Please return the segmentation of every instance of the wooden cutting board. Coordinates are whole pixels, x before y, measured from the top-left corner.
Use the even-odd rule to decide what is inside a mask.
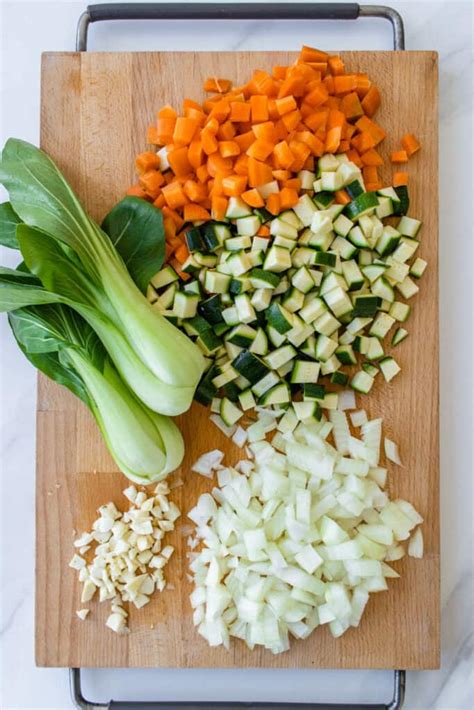
[[[386,128],[389,137],[381,151],[397,149],[399,137],[410,129],[421,139],[423,149],[409,164],[412,214],[424,220],[419,254],[430,262],[408,323],[410,337],[397,348],[396,356],[404,369],[391,385],[385,384],[380,376],[370,396],[359,400],[372,417],[383,416],[386,434],[400,444],[404,467],[390,466],[389,494],[410,500],[424,516],[425,555],[422,561],[409,558],[395,564],[402,578],[390,581],[390,591],[372,595],[360,627],[334,641],[327,628],[317,629],[308,640],[294,642],[290,652],[276,656],[262,650],[248,651],[242,642],[234,641],[230,652],[211,648],[194,630],[188,598],[191,588],[186,578],[186,536],[179,528],[171,541],[178,548],[167,570],[170,587],[140,611],[131,610],[131,634],[121,638],[103,626],[110,607],[106,604],[90,603],[91,612],[85,623],[78,620],[74,611],[82,607],[76,573],[68,567],[74,535],[88,529],[99,505],[112,499],[119,506],[127,503],[121,494],[127,483],[107,453],[94,422],[86,408],[67,391],[40,376],[37,409],[37,482],[36,659],[39,666],[194,667],[231,667],[436,668],[439,663],[439,470],[438,447],[438,149],[437,54],[430,52],[344,52],[343,59],[352,71],[367,71],[382,90],[383,105],[376,119]],[[168,103],[178,107],[183,97],[202,98],[201,88],[204,78],[212,74],[244,82],[255,67],[266,69],[294,61],[293,53],[72,53],[44,54],[42,72],[41,146],[56,160],[94,218],[100,221],[134,179],[134,157],[145,148],[145,131],[159,107]],[[239,452],[208,420],[208,411],[197,404],[179,420],[186,442],[186,457],[181,471],[186,484],[172,494],[184,514],[194,505],[199,494],[212,488],[209,481],[189,471],[191,463],[202,453],[216,446],[226,451],[228,463],[238,460]]]

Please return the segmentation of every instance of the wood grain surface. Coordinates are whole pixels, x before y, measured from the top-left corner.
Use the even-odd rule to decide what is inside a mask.
[[[181,471],[186,484],[172,493],[184,516],[170,541],[178,548],[167,569],[170,587],[142,610],[131,610],[129,636],[119,637],[104,626],[109,604],[90,603],[91,612],[85,623],[78,620],[74,611],[82,607],[76,573],[68,567],[74,533],[88,529],[100,504],[112,499],[118,506],[128,503],[121,494],[127,483],[107,453],[91,415],[70,393],[40,376],[38,391],[37,440],[37,511],[36,658],[38,666],[231,667],[436,668],[439,663],[439,471],[438,448],[438,300],[437,55],[431,52],[344,52],[343,57],[350,70],[367,71],[382,89],[383,105],[376,119],[389,131],[382,152],[395,149],[401,135],[410,130],[420,138],[423,149],[409,164],[412,215],[423,219],[420,254],[430,262],[408,323],[410,337],[396,349],[402,372],[389,386],[379,379],[369,397],[359,401],[373,417],[382,415],[386,434],[399,443],[404,467],[390,466],[389,494],[410,500],[424,516],[425,555],[423,560],[406,559],[394,564],[401,574],[400,580],[390,580],[390,591],[372,595],[360,626],[334,641],[327,628],[317,629],[308,640],[293,642],[290,652],[277,656],[261,650],[248,651],[241,641],[233,641],[231,651],[210,648],[193,628],[186,571],[185,516],[200,493],[211,489],[211,482],[189,471],[191,463],[203,452],[216,446],[228,452],[227,462],[236,462],[240,453],[208,420],[208,411],[197,404],[179,420],[186,442],[186,457]],[[209,75],[228,76],[242,83],[256,67],[264,68],[293,61],[294,55],[283,53],[63,53],[43,55],[42,80],[41,145],[58,163],[92,215],[100,221],[134,179],[134,155],[145,149],[145,130],[162,104],[178,105],[185,96],[200,99],[203,79]]]

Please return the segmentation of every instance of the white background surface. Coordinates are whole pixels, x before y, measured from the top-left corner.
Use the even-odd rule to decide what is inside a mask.
[[[406,25],[407,49],[436,49],[440,56],[440,196],[441,380],[442,638],[443,661],[441,671],[408,674],[406,708],[425,710],[465,710],[474,707],[473,672],[472,501],[472,283],[473,279],[472,216],[473,195],[472,174],[472,61],[473,4],[469,2],[411,2],[390,2],[402,13]],[[70,708],[67,670],[34,668],[34,436],[35,374],[14,345],[3,317],[0,335],[1,380],[0,405],[1,604],[0,633],[1,672],[0,705],[3,709]],[[84,672],[85,694],[96,700],[129,699],[313,701],[386,701],[391,693],[391,674],[383,672],[292,671],[95,671]],[[388,23],[370,19],[347,23],[276,22],[216,23],[206,29],[187,23],[112,23],[91,27],[90,50],[298,49],[303,42],[326,49],[391,49],[391,32]],[[43,50],[74,50],[76,21],[86,4],[81,2],[0,2],[1,62],[0,98],[1,104],[0,144],[10,135],[37,142],[39,133],[40,57]],[[12,254],[3,249],[1,264],[13,264]]]

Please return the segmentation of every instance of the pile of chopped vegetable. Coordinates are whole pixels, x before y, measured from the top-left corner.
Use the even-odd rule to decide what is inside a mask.
[[[199,402],[212,407],[229,427],[256,405],[285,405],[302,397],[308,408],[316,402],[328,407],[336,395],[328,394],[350,385],[356,392],[369,393],[380,371],[386,381],[392,381],[401,368],[387,350],[404,340],[409,333],[403,326],[412,310],[407,301],[418,293],[416,281],[426,268],[426,261],[416,257],[421,221],[407,216],[409,198],[406,186],[382,188],[376,192],[367,190],[360,169],[344,155],[324,155],[317,161],[316,172],[302,171],[299,176],[306,190],[293,207],[274,217],[264,208],[251,209],[240,197],[230,197],[225,222],[209,221],[184,231],[190,255],[181,267],[188,280],[184,282],[170,264],[154,276],[148,290],[148,297],[158,311],[180,327],[196,342],[207,359],[207,368],[195,395]],[[343,188],[350,199],[346,206],[336,202],[334,193]]]
[[[92,601],[98,590],[100,602],[111,601],[111,612],[105,624],[116,633],[125,633],[129,631],[127,623],[128,614],[122,603],[131,602],[138,609],[149,603],[151,596],[156,591],[162,592],[166,586],[164,570],[175,549],[170,545],[162,546],[165,535],[174,529],[176,521],[181,514],[174,502],[167,500],[171,489],[165,481],[158,483],[152,496],[130,485],[123,493],[130,503],[129,511],[121,512],[112,501],[98,508],[99,518],[93,523],[91,532],[84,532],[73,542],[77,551],[69,565],[78,572],[79,581],[83,583],[81,603]],[[89,611],[86,607],[75,612],[84,621]]]
[[[250,208],[265,208],[274,216],[294,206],[306,188],[301,171],[315,171],[317,159],[326,154],[344,154],[361,169],[368,191],[375,191],[383,187],[379,170],[384,161],[377,148],[386,136],[384,129],[372,120],[380,105],[380,91],[366,74],[348,72],[341,58],[304,45],[296,63],[290,66],[274,66],[271,73],[257,69],[246,84],[234,88],[229,80],[212,77],[205,82],[204,89],[214,95],[201,103],[185,98],[181,113],[167,105],[158,112],[157,123],[148,128],[147,142],[161,149],[143,152],[135,159],[140,182],[129,189],[129,194],[143,198],[163,209],[167,239],[167,255],[173,259],[177,268],[185,261],[187,254],[182,228],[184,224],[209,219],[222,220],[226,217],[231,197],[240,197]],[[392,153],[392,163],[405,163],[420,147],[415,137],[408,133],[401,139],[402,150]],[[407,185],[408,174],[400,171],[393,176],[394,186]],[[335,190],[337,200],[344,204],[348,199],[344,189]]]
[[[368,420],[364,411],[351,412],[351,425],[359,429],[359,436],[353,436],[345,411],[333,410],[319,422],[312,417],[289,417],[288,412],[261,412],[258,421],[247,429],[247,458],[240,461],[234,468],[222,466],[222,453],[217,451],[200,459],[199,472],[210,475],[217,471],[218,487],[203,495],[188,515],[196,525],[195,534],[187,541],[192,551],[188,553],[194,586],[191,596],[195,626],[211,646],[229,646],[231,636],[242,639],[250,649],[260,645],[276,653],[289,650],[289,636],[299,639],[308,637],[317,626],[328,624],[333,636],[338,637],[350,628],[359,625],[370,594],[388,589],[387,580],[400,576],[388,563],[398,560],[406,554],[402,542],[410,539],[407,552],[416,558],[423,555],[423,537],[419,525],[423,519],[406,500],[390,500],[385,490],[387,469],[379,465],[382,436],[381,419]],[[385,439],[386,458],[398,458],[396,446]],[[265,438],[270,432],[274,433],[271,443]],[[332,432],[334,446],[327,441]]]

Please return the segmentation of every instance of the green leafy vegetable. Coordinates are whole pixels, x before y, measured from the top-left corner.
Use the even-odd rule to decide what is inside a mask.
[[[37,307],[22,308],[9,315],[10,324],[21,349],[34,366],[59,383],[67,387],[88,405],[95,417],[110,451],[120,469],[133,481],[146,484],[161,479],[180,464],[184,451],[181,434],[172,420],[152,412],[135,397],[125,385],[110,361],[104,348],[93,330],[71,309],[66,306],[56,304]]]
[[[18,216],[14,211],[9,202],[0,204],[0,245],[13,249],[18,249],[19,247],[16,237],[16,227],[21,221]]]
[[[0,179],[9,192],[12,208],[25,224],[17,227],[17,236],[26,265],[41,281],[50,294],[50,302],[62,302],[74,308],[98,334],[120,374],[131,389],[150,409],[164,414],[177,415],[188,409],[204,367],[204,359],[198,347],[151,306],[130,277],[125,264],[111,240],[117,243],[142,288],[148,272],[144,264],[147,252],[153,248],[151,230],[153,224],[158,236],[160,218],[150,214],[144,221],[150,228],[143,251],[133,249],[133,238],[138,239],[138,231],[143,212],[129,203],[107,219],[112,239],[88,217],[71,188],[53,162],[47,155],[30,144],[11,138],[4,148],[0,165]],[[8,283],[9,289],[3,289],[1,310],[10,310],[31,304],[48,302],[44,293],[35,286],[22,300],[19,295],[20,285]],[[161,257],[157,247],[156,264]]]
[[[113,208],[103,221],[102,228],[107,234],[122,258],[132,278],[143,293],[146,293],[147,287],[151,279],[159,270],[163,263],[165,255],[165,235],[162,215],[160,210],[144,200],[131,196],[127,196]]]

